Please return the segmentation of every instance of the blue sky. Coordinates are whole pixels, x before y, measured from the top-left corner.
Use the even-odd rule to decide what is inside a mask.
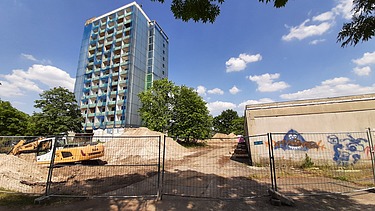
[[[351,16],[351,0],[300,0],[290,1],[285,8],[276,9],[270,4],[262,4],[255,0],[226,1],[221,8],[221,14],[213,25],[175,20],[169,9],[169,3],[162,4],[148,0],[140,0],[136,2],[142,5],[143,9],[150,19],[157,21],[169,37],[169,79],[177,85],[184,85],[195,88],[206,102],[211,114],[215,116],[227,109],[234,109],[242,116],[246,104],[273,102],[368,93],[375,93],[375,40],[359,44],[355,47],[342,48],[336,41],[336,37],[342,26]],[[61,86],[73,90],[84,23],[87,19],[107,13],[133,1],[116,0],[1,0],[0,5],[0,83],[0,99],[11,102],[13,106],[22,111],[31,114],[34,110],[34,100],[38,99],[41,92],[56,86]]]

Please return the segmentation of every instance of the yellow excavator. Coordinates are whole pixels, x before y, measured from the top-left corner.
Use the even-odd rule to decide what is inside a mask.
[[[12,149],[8,154],[17,155],[23,153],[36,153],[36,159],[37,163],[44,164],[50,163],[52,158],[53,148],[56,147],[55,153],[54,164],[71,163],[94,164],[100,164],[104,163],[96,158],[104,157],[104,146],[101,144],[89,144],[85,145],[75,144],[68,144],[66,137],[51,137],[49,138],[39,138],[36,140],[29,142],[25,140],[20,140]]]

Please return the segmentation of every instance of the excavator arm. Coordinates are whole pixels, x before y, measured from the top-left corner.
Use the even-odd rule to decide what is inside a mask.
[[[14,155],[18,155],[22,153],[36,153],[38,150],[43,150],[49,148],[51,143],[49,142],[44,142],[40,143],[40,140],[43,138],[38,138],[40,139],[27,143],[26,144],[26,140],[20,140],[12,149],[9,153],[10,154]],[[39,149],[38,148],[39,146]]]

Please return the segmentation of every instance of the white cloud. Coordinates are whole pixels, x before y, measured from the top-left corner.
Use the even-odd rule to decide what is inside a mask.
[[[353,10],[352,12],[353,6],[353,0],[338,0],[338,5],[331,10],[333,12],[337,15],[340,15],[342,18],[347,19],[351,19],[351,18],[353,14]]]
[[[333,12],[329,11],[329,12],[322,13],[319,15],[313,17],[312,20],[315,21],[323,22],[326,21],[330,21],[334,19],[334,17],[335,17]]]
[[[371,68],[368,66],[364,66],[366,67],[355,67],[353,70],[353,72],[359,76],[366,76],[370,75],[371,71]]]
[[[22,53],[21,56],[22,57],[28,60],[33,61],[38,61],[33,55],[27,54]]]
[[[365,66],[363,65],[368,65],[375,64],[375,51],[371,53],[369,52],[364,53],[363,57],[362,57],[358,59],[353,60],[354,63],[358,65]]]
[[[224,90],[223,92],[222,90],[218,88],[215,88],[211,90],[206,91],[208,92],[206,93],[212,94],[216,94],[223,95],[224,94]]]
[[[206,94],[206,88],[203,86],[199,85],[196,90],[198,94],[198,95],[203,96],[207,95]]]
[[[29,60],[37,63],[44,64],[51,64],[53,63],[49,60],[44,59],[40,60],[39,60],[32,55],[30,54],[21,53],[21,57],[27,60]]]
[[[257,90],[261,92],[270,92],[279,91],[287,88],[291,86],[290,85],[283,81],[278,82],[274,82],[274,80],[279,78],[281,74],[277,73],[273,74],[265,73],[267,74],[260,75],[248,76],[248,79],[258,84],[258,86]]]
[[[317,45],[317,44],[325,41],[325,39],[318,39],[314,40],[308,43],[311,45]]]
[[[47,65],[48,66],[42,65],[33,65],[33,66],[29,68],[27,73],[29,78],[35,80],[37,80],[45,84],[51,88],[61,86],[66,88],[71,91],[73,91],[74,87],[75,79],[70,77],[70,75],[66,72],[56,67]]]
[[[263,99],[255,100],[248,100],[243,102],[238,105],[238,107],[242,109],[243,110],[245,109],[246,105],[259,104],[264,103],[268,103],[275,102],[272,99],[268,98],[261,98]]]
[[[237,112],[240,116],[243,115],[246,105],[254,104],[267,103],[274,102],[272,99],[268,98],[261,98],[263,99],[255,100],[251,100],[245,101],[237,105],[233,103],[229,102],[218,101],[207,103],[207,107],[210,112],[211,115],[214,116],[220,115],[222,111],[224,111],[228,109],[231,109]]]
[[[294,39],[302,40],[308,37],[314,36],[318,36],[322,35],[328,31],[334,24],[337,16],[341,16],[342,18],[349,19],[352,17],[353,11],[352,12],[353,4],[353,0],[338,0],[336,6],[329,11],[320,14],[316,16],[312,17],[312,20],[308,19],[299,25],[289,29],[289,34],[282,36],[282,40],[286,41],[290,41]],[[309,44],[314,44],[313,42]]]
[[[240,54],[239,57],[236,58],[232,57],[227,61],[226,62],[226,72],[236,72],[241,71],[245,69],[248,63],[251,63],[256,62],[262,60],[262,56],[259,54],[254,55],[244,54]]]
[[[331,25],[332,27],[331,23],[325,22],[321,23],[317,25],[306,25],[306,24],[311,21],[308,19],[298,26],[294,27],[291,27],[289,32],[287,35],[283,35],[282,38],[282,40],[286,41],[290,41],[294,39],[302,40],[308,37],[319,35],[321,35],[330,29]]]
[[[229,92],[234,95],[241,91],[240,89],[239,89],[235,86],[233,86],[230,90],[229,88]]]
[[[319,85],[312,88],[288,94],[284,94],[280,95],[281,98],[290,100],[303,99],[323,98],[326,97],[333,97],[349,95],[353,95],[371,93],[375,93],[375,84],[368,87],[364,87],[357,84],[351,83],[349,78],[343,77],[339,77],[324,81]]]
[[[222,111],[229,109],[235,109],[237,108],[236,104],[228,102],[216,101],[214,102],[207,103],[207,107],[210,112],[211,115],[215,116],[219,115]]]
[[[46,85],[50,88],[61,86],[73,91],[75,79],[70,77],[68,73],[56,67],[51,66],[37,65],[33,65],[26,71],[20,69],[16,69],[12,71],[12,73],[5,75],[0,75],[0,78],[4,78],[5,80],[0,82],[2,83],[0,95],[2,97],[22,96],[27,94],[27,92],[35,92],[40,93],[44,90],[40,87],[43,85]]]

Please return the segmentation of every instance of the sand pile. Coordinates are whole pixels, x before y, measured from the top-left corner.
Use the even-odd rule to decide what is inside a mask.
[[[41,184],[45,183],[47,178],[48,172],[48,168],[40,166],[35,162],[22,159],[16,156],[10,155],[0,154],[0,187],[15,191],[26,193],[35,193],[35,190],[33,190],[33,184]]]
[[[227,134],[229,135],[221,133],[217,133],[211,138],[216,139],[236,139],[237,137],[238,136],[233,133]]]
[[[101,159],[108,162],[108,164],[118,164],[122,161],[131,159],[135,162],[134,160],[138,158],[138,162],[141,160],[157,160],[159,155],[159,139],[155,136],[161,136],[161,155],[163,148],[163,133],[152,131],[146,128],[143,127],[139,128],[131,128],[127,129],[120,137],[115,137],[104,144],[105,148],[105,156]],[[179,144],[171,138],[166,138],[166,144],[165,142],[166,152],[166,159],[171,160],[180,160],[191,153],[189,150]]]

